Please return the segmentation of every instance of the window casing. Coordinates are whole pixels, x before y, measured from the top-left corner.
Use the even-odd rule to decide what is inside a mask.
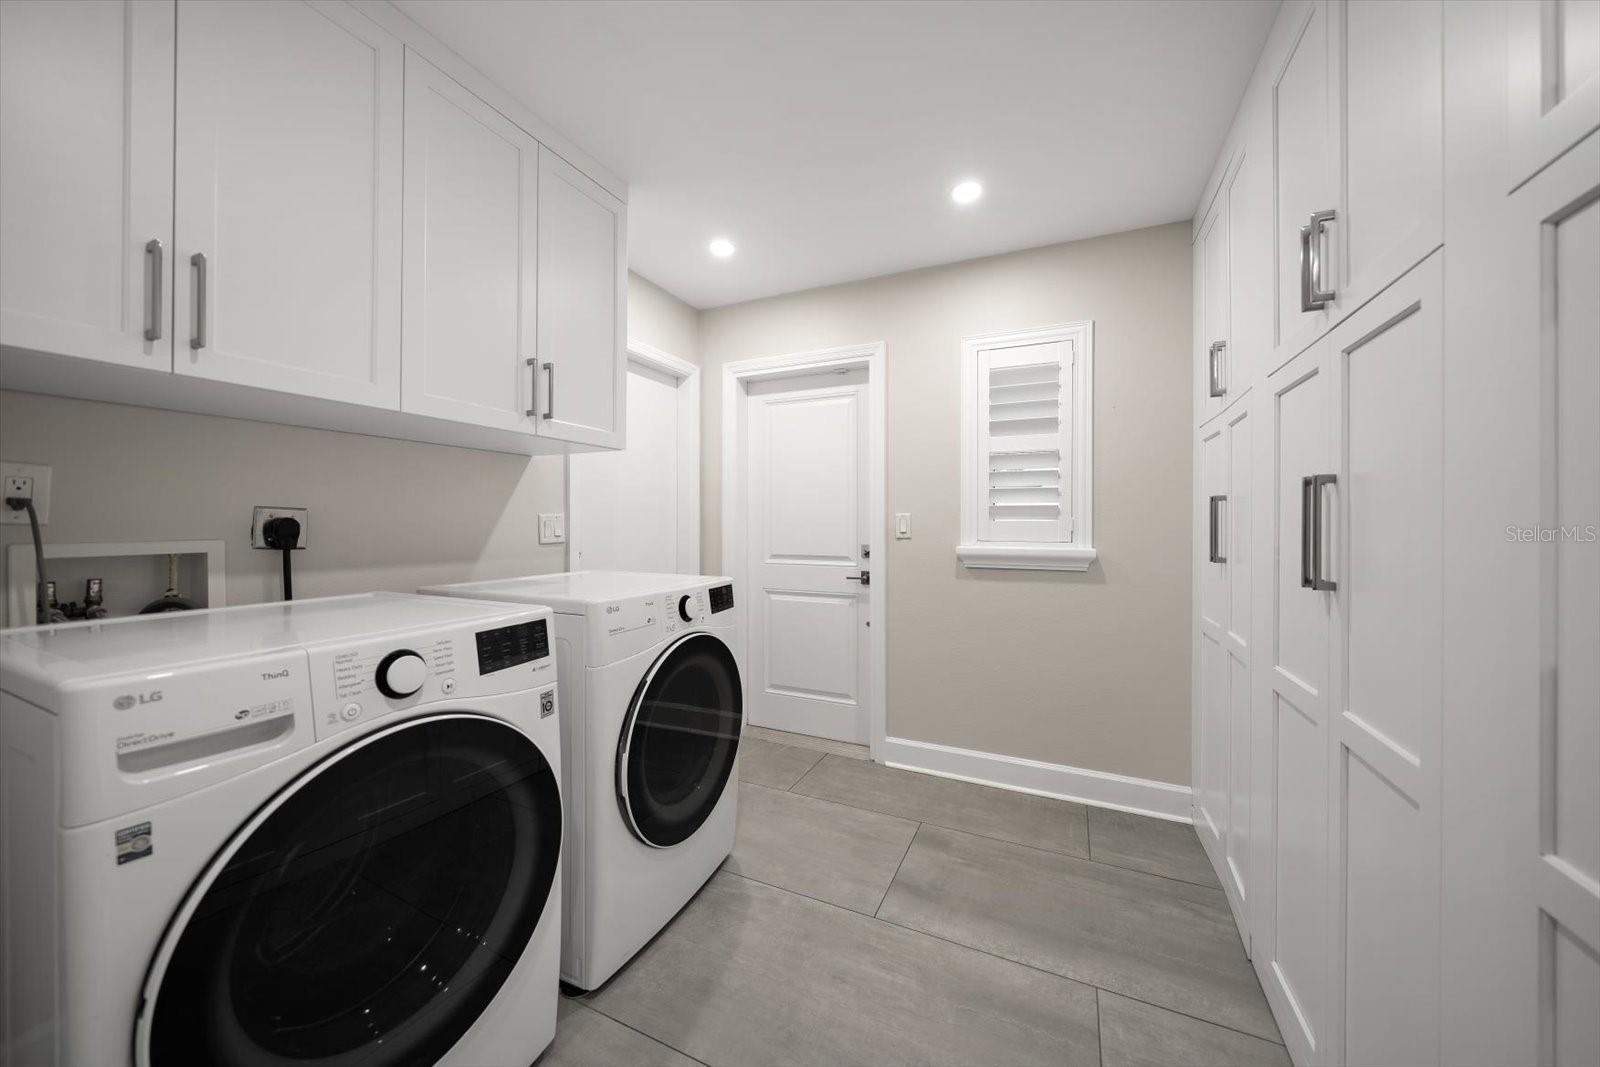
[[[962,347],[961,541],[957,557],[969,568],[1028,569],[1086,571],[1096,557],[1092,534],[1092,321],[1085,321],[1020,332],[967,338]]]

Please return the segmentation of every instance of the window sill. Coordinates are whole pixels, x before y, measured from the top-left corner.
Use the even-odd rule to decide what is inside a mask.
[[[958,558],[963,565],[972,569],[1016,569],[1084,572],[1097,559],[1097,551],[1091,546],[1079,545],[1015,544],[962,544],[957,547]]]

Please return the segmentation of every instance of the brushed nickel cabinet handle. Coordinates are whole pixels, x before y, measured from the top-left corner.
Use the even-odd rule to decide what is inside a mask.
[[[542,415],[543,419],[548,420],[553,418],[555,387],[555,367],[553,362],[544,362],[543,367],[547,375],[547,384],[545,404],[545,410]]]
[[[1227,390],[1221,379],[1220,368],[1221,358],[1226,349],[1226,342],[1219,340],[1211,343],[1208,354],[1208,396],[1214,398],[1225,396]]]
[[[151,239],[146,244],[144,249],[151,276],[149,298],[146,309],[144,339],[148,341],[160,340],[162,336],[163,262],[164,258],[162,242],[158,239]]]
[[[1311,547],[1312,560],[1311,573],[1311,588],[1320,591],[1337,591],[1337,583],[1324,577],[1322,567],[1322,561],[1324,553],[1323,536],[1323,490],[1326,486],[1336,484],[1336,474],[1315,475],[1310,479],[1313,502]]]
[[[525,416],[532,418],[536,415],[537,393],[537,359],[528,357],[524,362],[529,369],[530,395],[529,405],[525,410]]]
[[[1332,210],[1313,212],[1307,225],[1300,228],[1301,278],[1301,308],[1303,312],[1322,310],[1337,296],[1334,291],[1323,288],[1323,269],[1325,261],[1320,251],[1322,238],[1325,234],[1327,224],[1335,219],[1337,213]]]
[[[1314,476],[1304,476],[1302,480],[1301,493],[1302,514],[1301,519],[1301,552],[1300,583],[1302,588],[1315,589],[1312,567],[1312,533],[1315,522]]]
[[[195,273],[195,325],[189,343],[191,350],[199,350],[207,346],[207,259],[204,253],[196,252],[190,257],[190,263]]]
[[[1208,556],[1209,562],[1221,564],[1227,562],[1227,558],[1220,553],[1220,505],[1227,500],[1226,495],[1212,495],[1209,499],[1209,538],[1210,542]]]

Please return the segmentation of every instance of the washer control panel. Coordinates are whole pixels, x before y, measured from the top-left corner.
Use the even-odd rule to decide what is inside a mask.
[[[670,634],[693,629],[695,624],[703,619],[706,614],[705,594],[703,590],[694,590],[671,596],[669,600],[670,609],[667,615],[665,631]]]
[[[357,644],[309,647],[315,732],[319,739],[369,722],[378,717],[429,702],[495,695],[554,684],[557,668],[550,648],[548,611],[541,609],[533,617],[498,626],[403,634]]]

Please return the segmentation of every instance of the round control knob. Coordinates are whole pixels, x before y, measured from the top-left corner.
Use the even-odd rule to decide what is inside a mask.
[[[391,652],[380,661],[376,671],[376,684],[382,694],[393,699],[402,699],[412,696],[422,688],[428,674],[427,664],[421,655],[410,649],[402,649]]]
[[[688,595],[679,597],[678,608],[678,613],[683,622],[694,622],[699,616],[699,610],[692,597]]]

